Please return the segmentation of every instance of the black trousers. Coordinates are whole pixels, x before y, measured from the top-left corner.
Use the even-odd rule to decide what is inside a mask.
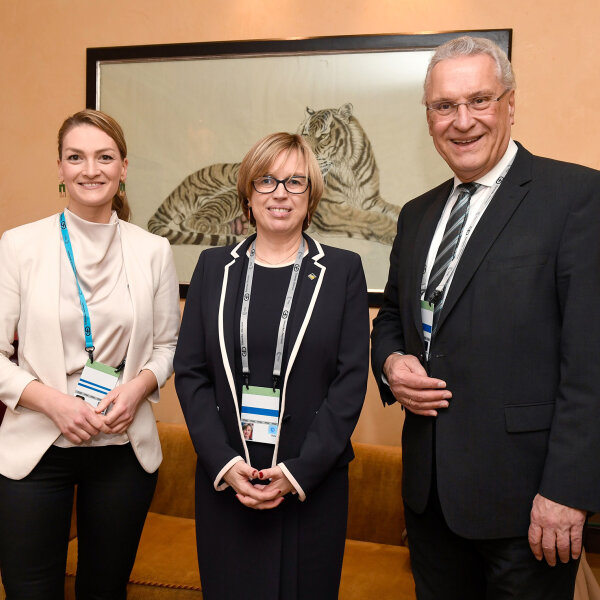
[[[572,600],[579,561],[574,560],[551,567],[543,560],[538,562],[531,551],[526,537],[488,540],[470,540],[457,535],[447,525],[441,508],[434,479],[428,504],[424,514],[416,514],[405,503],[405,513],[411,562],[418,600]]]
[[[135,558],[144,522],[156,485],[158,473],[148,474],[141,467],[130,445],[88,448],[61,448],[52,446],[31,473],[22,480],[12,480],[0,475],[0,569],[8,600],[63,600],[68,539],[75,486],[77,484],[78,561],[76,583],[77,600],[118,600],[126,598],[126,586]]]

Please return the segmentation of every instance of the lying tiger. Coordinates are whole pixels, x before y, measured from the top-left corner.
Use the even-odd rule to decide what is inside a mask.
[[[325,181],[324,193],[308,231],[318,232],[327,235],[356,237],[391,245],[396,231],[396,223],[400,207],[385,201],[379,194],[379,172],[370,142],[360,124],[352,114],[353,106],[347,102],[338,109],[306,110],[307,116],[297,131],[304,136],[315,153]],[[148,231],[166,237],[173,244],[201,244],[215,246],[236,243],[253,229],[245,220],[237,197],[236,182],[240,163],[220,163],[205,167],[186,177],[160,206],[148,222]]]

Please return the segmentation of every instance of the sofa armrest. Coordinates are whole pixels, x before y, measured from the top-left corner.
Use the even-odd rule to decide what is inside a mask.
[[[156,490],[150,508],[151,512],[178,517],[195,518],[195,471],[197,459],[186,425],[158,422],[157,425],[164,459],[159,468],[159,474]]]
[[[356,457],[349,465],[349,509],[347,538],[364,541],[398,545],[403,545],[402,534],[405,528],[405,523],[402,496],[402,453],[400,447],[358,443],[353,444]]]

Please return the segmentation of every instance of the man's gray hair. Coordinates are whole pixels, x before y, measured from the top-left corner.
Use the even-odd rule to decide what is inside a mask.
[[[497,75],[499,80],[506,89],[515,89],[516,85],[515,78],[510,61],[504,51],[495,43],[487,38],[465,36],[453,39],[439,46],[433,56],[428,66],[424,83],[424,90],[423,103],[426,104],[427,89],[430,81],[432,69],[441,61],[462,56],[471,56],[485,54],[491,57],[495,61]]]

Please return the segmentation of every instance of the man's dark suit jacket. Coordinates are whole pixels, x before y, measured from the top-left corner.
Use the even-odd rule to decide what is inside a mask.
[[[536,493],[562,504],[590,511],[600,511],[600,261],[600,172],[579,166],[537,157],[519,146],[513,165],[472,234],[451,283],[433,342],[430,375],[445,381],[453,396],[447,409],[439,410],[436,419],[407,412],[402,438],[404,465],[403,499],[416,513],[424,511],[430,489],[434,450],[439,498],[449,527],[458,534],[475,540],[527,535],[532,501]],[[384,404],[396,401],[380,376],[385,359],[395,350],[418,356],[424,351],[420,311],[420,283],[430,243],[453,184],[451,180],[406,204],[401,211],[382,308],[375,320],[372,341],[372,362]]]

